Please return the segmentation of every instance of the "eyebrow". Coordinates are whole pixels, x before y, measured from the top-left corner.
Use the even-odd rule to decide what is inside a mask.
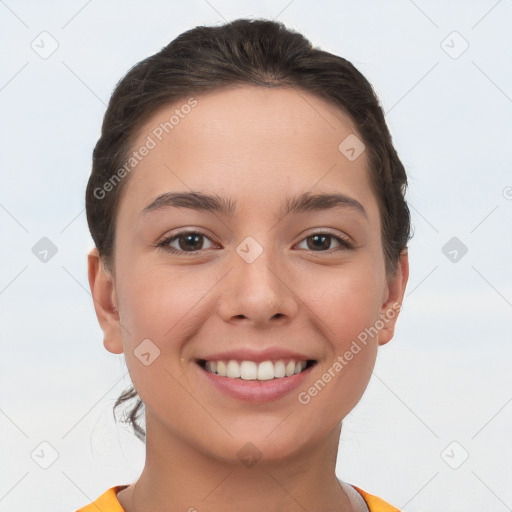
[[[168,207],[187,208],[199,211],[224,214],[230,216],[235,216],[237,202],[217,195],[211,195],[198,192],[173,192],[159,195],[141,211],[141,215]],[[302,213],[327,210],[343,207],[353,209],[359,212],[368,220],[367,212],[361,203],[353,198],[341,193],[326,193],[312,194],[307,192],[294,197],[286,199],[280,213],[283,217],[291,213]]]

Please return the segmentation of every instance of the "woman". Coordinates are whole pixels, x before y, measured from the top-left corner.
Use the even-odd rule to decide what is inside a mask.
[[[218,27],[197,27],[180,35],[165,48],[134,66],[117,86],[111,98],[93,157],[93,168],[86,194],[87,218],[95,246],[88,256],[90,287],[107,351],[124,355],[134,387],[121,396],[116,405],[137,397],[129,418],[137,436],[146,442],[146,464],[137,482],[112,488],[80,511],[150,512],[160,510],[235,511],[391,511],[399,510],[356,486],[338,480],[334,472],[342,420],[360,400],[372,373],[378,347],[391,340],[408,278],[407,243],[410,237],[410,215],[404,196],[408,179],[391,140],[378,99],[368,81],[347,60],[312,47],[304,37],[273,21],[240,19]],[[145,431],[137,421],[144,410]]]

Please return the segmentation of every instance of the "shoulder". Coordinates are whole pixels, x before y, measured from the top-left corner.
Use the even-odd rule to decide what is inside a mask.
[[[351,484],[354,489],[360,494],[365,501],[370,511],[371,512],[400,512],[400,510],[378,497],[367,492],[352,484]]]
[[[100,511],[105,512],[124,512],[117,498],[117,493],[128,486],[126,485],[119,485],[111,488],[106,491],[93,502],[81,508],[76,510],[75,512],[96,512]]]

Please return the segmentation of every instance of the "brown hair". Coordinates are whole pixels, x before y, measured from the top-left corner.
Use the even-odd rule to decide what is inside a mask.
[[[244,84],[266,87],[291,87],[314,95],[326,101],[348,115],[356,127],[368,153],[371,183],[378,201],[382,224],[382,243],[388,275],[395,272],[402,251],[406,249],[410,234],[410,214],[405,198],[408,177],[395,149],[377,96],[368,80],[346,59],[314,47],[303,35],[288,29],[282,23],[261,19],[238,19],[220,26],[198,26],[181,34],[163,49],[133,66],[117,85],[111,97],[103,121],[101,135],[94,149],[92,172],[86,189],[86,207],[89,229],[103,262],[108,269],[112,269],[116,219],[121,194],[128,180],[126,164],[134,141],[142,124],[161,106],[185,100],[192,95]],[[114,410],[123,402],[137,397],[137,403],[127,417],[139,439],[143,440],[146,434],[137,421],[142,411],[143,404],[132,386],[117,399]]]

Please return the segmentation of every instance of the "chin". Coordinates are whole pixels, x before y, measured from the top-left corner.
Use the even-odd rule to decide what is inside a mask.
[[[274,431],[267,429],[263,430],[247,427],[243,435],[233,432],[233,437],[227,438],[223,436],[222,440],[207,442],[206,448],[211,456],[224,462],[251,467],[256,466],[260,468],[269,465],[277,465],[288,462],[298,457],[305,456],[309,453],[313,453],[318,446],[330,435],[326,432],[305,432],[303,427],[295,429],[285,429],[282,425],[276,428],[276,424],[274,421]]]

